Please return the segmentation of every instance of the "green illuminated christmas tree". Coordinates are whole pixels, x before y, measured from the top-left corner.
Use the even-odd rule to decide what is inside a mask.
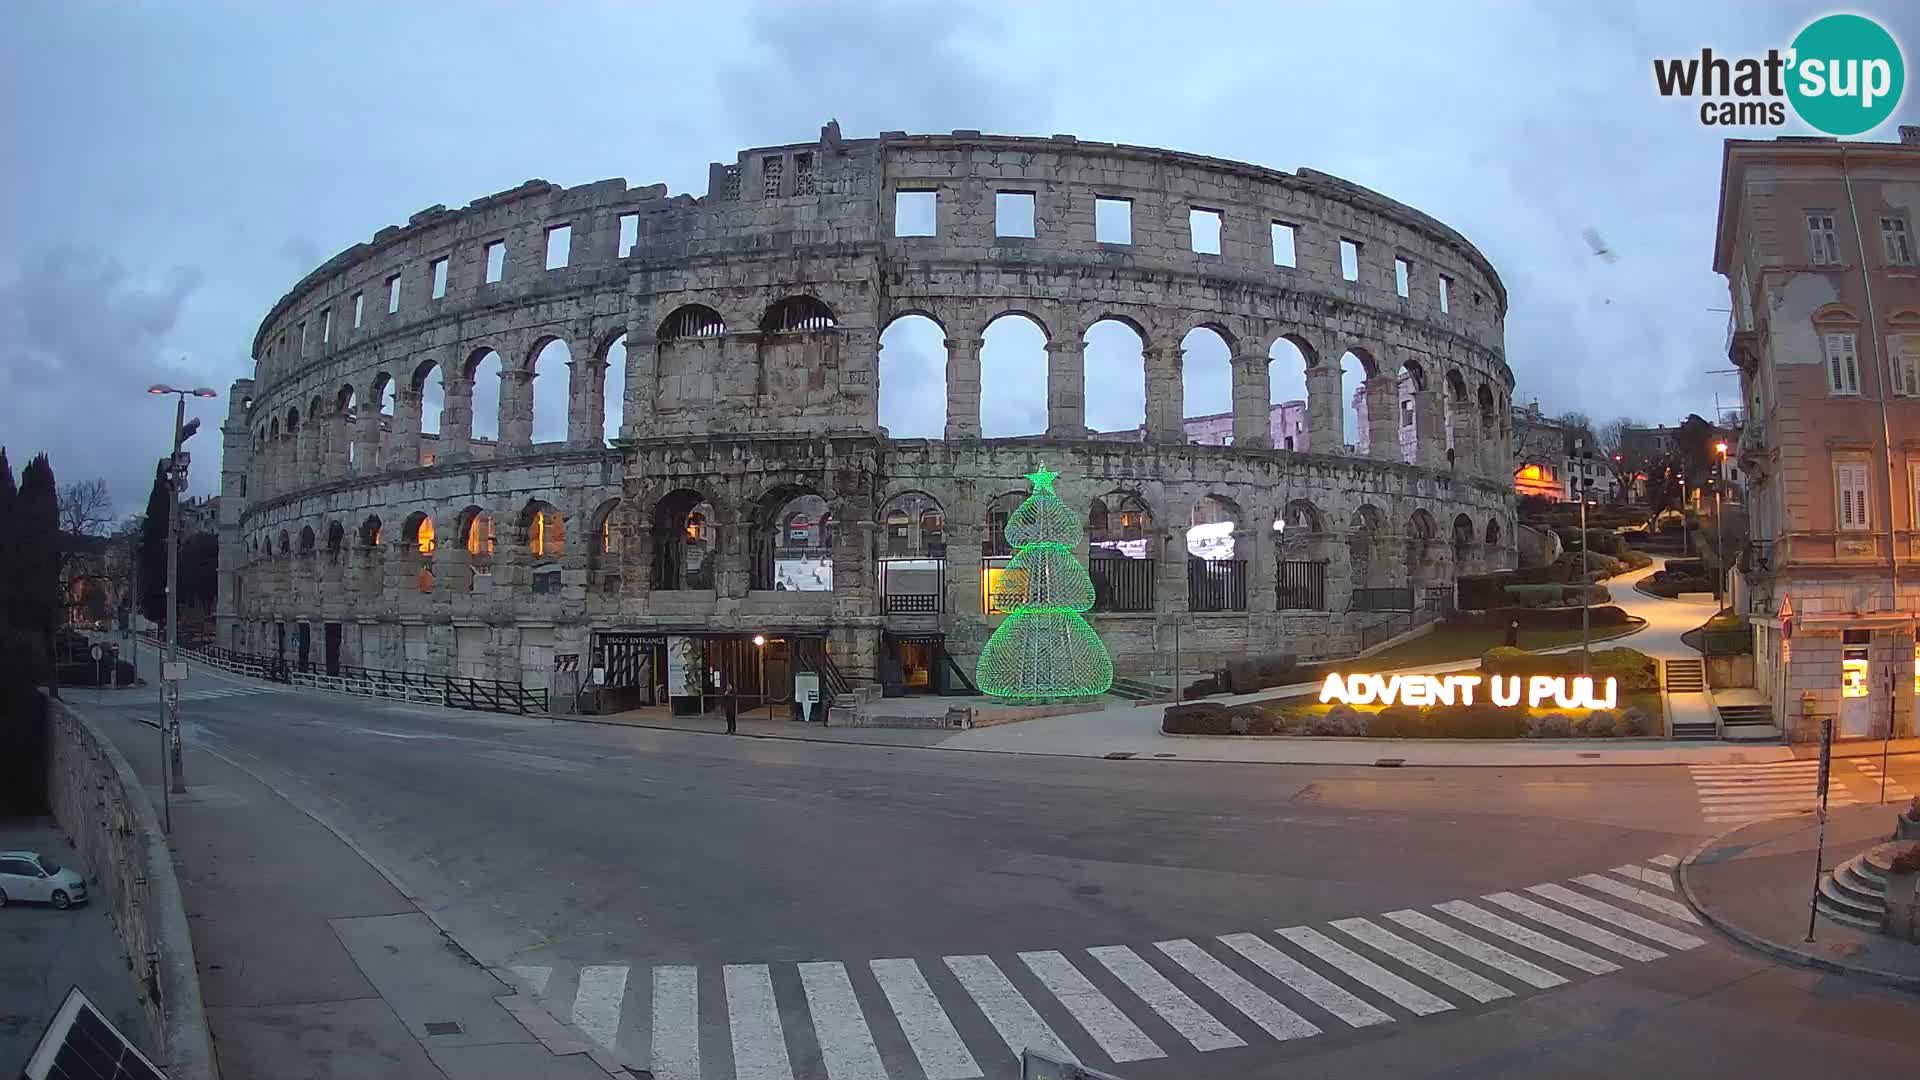
[[[1053,491],[1054,473],[1042,468],[1028,475],[1032,492],[1009,517],[1005,531],[1007,541],[1016,551],[993,589],[994,607],[1009,614],[987,641],[976,668],[977,683],[985,694],[1012,699],[1060,698],[1104,693],[1112,684],[1112,661],[1100,638],[1082,615],[1094,605],[1094,589],[1087,570],[1072,553],[1081,536],[1081,522]]]

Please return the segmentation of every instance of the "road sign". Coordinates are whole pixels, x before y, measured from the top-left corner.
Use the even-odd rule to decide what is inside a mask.
[[[103,661],[107,654],[106,646],[97,643],[92,646],[90,651],[92,657],[96,662]]]
[[[820,701],[820,680],[818,674],[810,672],[801,672],[794,675],[794,701],[802,708],[803,720],[811,723],[813,711]]]
[[[162,665],[162,680],[169,683],[176,683],[183,680],[187,677],[187,661],[164,661]]]

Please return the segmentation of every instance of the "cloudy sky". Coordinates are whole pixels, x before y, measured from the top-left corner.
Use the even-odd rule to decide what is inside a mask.
[[[0,52],[0,137],[0,437],[16,463],[44,448],[64,480],[105,476],[123,511],[138,510],[167,435],[167,408],[141,391],[155,380],[226,387],[250,371],[249,340],[271,303],[318,261],[435,202],[455,206],[535,177],[570,185],[616,176],[701,195],[708,165],[742,148],[810,138],[832,116],[849,137],[962,128],[1147,144],[1345,177],[1421,208],[1459,229],[1488,255],[1510,289],[1507,342],[1521,403],[1667,422],[1738,398],[1723,352],[1726,290],[1710,266],[1722,131],[1700,126],[1694,106],[1653,93],[1650,58],[1714,49],[1744,56],[1785,44],[1823,5],[1726,3],[1184,4],[1106,2],[1095,5],[708,4],[47,4],[15,7]],[[215,481],[221,401],[194,443],[196,491]],[[1914,54],[1920,8],[1875,1],[1856,7],[1888,24]],[[1027,423],[1018,394],[987,405],[989,433]],[[1189,413],[1225,407],[1225,387],[1195,376]],[[894,423],[924,421],[926,404],[887,395]],[[1591,226],[1620,254],[1612,265],[1593,257],[1580,236]],[[1093,422],[1139,405],[1119,396],[1093,401]],[[1892,139],[1894,122],[1915,122],[1917,94],[1871,138]],[[917,345],[890,339],[890,362],[910,362]]]

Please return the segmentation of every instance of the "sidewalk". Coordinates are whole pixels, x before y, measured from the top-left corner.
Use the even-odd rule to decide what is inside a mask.
[[[1707,921],[1747,945],[1791,963],[1840,972],[1920,992],[1920,946],[1822,918],[1815,920],[1814,943],[1806,942],[1818,828],[1813,814],[1801,814],[1742,826],[1708,841],[1681,862],[1678,873],[1688,901]],[[1895,806],[1859,806],[1830,811],[1820,869],[1826,871],[1892,835]]]
[[[222,1075],[413,1080],[604,1080],[614,1069],[597,1063],[573,1034],[478,964],[442,934],[424,913],[349,845],[243,769],[189,741],[185,765],[190,792],[172,799],[172,847],[194,940],[206,1008]],[[85,710],[114,740],[158,804],[159,757],[155,730],[120,710]]]

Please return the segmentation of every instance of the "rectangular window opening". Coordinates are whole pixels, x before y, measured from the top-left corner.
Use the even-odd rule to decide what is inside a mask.
[[[1857,462],[1840,462],[1835,464],[1835,477],[1840,529],[1844,531],[1861,531],[1869,528],[1869,492],[1868,465]]]
[[[762,158],[763,198],[780,198],[782,193],[784,166],[784,157],[777,155]]]
[[[363,325],[364,317],[364,294],[357,293],[352,296],[353,312],[352,326],[357,329]]]
[[[329,344],[331,340],[331,331],[332,317],[331,308],[329,307],[322,312],[322,344]]]
[[[1276,221],[1271,224],[1271,233],[1274,264],[1278,266],[1291,267],[1297,266],[1296,242],[1296,225]]]
[[[1828,333],[1824,335],[1825,356],[1830,393],[1834,395],[1852,396],[1860,393],[1855,334],[1848,333]]]
[[[1439,310],[1443,313],[1448,313],[1450,309],[1450,303],[1451,279],[1442,274],[1439,278],[1438,300]]]
[[[1914,251],[1909,228],[1905,218],[1896,216],[1881,217],[1881,226],[1886,253],[1886,260],[1891,265],[1909,266],[1914,264]]]
[[[1411,268],[1409,260],[1397,256],[1394,261],[1396,294],[1403,299],[1409,297]]]
[[[1123,198],[1095,197],[1095,230],[1097,243],[1133,244],[1131,217],[1132,200]]]
[[[296,335],[297,347],[300,352],[304,354],[308,345],[307,323],[304,320],[296,324]]]
[[[445,297],[447,288],[449,261],[446,257],[434,260],[431,264],[432,278],[431,298],[437,300]]]
[[[894,220],[894,233],[895,237],[937,236],[937,192],[930,190],[900,190],[895,193]]]
[[[1217,255],[1221,254],[1223,215],[1221,211],[1196,207],[1189,210],[1191,248],[1196,253]]]
[[[495,241],[488,244],[486,250],[486,260],[485,283],[497,283],[503,279],[506,246],[504,241]]]
[[[1352,282],[1359,280],[1359,257],[1361,246],[1358,242],[1344,238],[1339,241],[1340,264],[1342,279]]]
[[[619,229],[617,247],[617,257],[624,258],[629,255],[637,244],[639,215],[635,213],[620,215],[618,219]]]
[[[995,236],[1035,238],[1035,194],[1030,192],[1003,192],[996,192],[995,201],[996,219]]]
[[[794,194],[798,196],[811,196],[817,192],[814,168],[814,155],[810,152],[795,154],[795,163]]]
[[[1809,238],[1809,260],[1814,265],[1834,265],[1840,262],[1834,219],[1829,212],[1809,212],[1806,216]]]
[[[565,267],[569,264],[571,236],[571,227],[569,223],[550,227],[546,231],[546,254],[545,267],[548,271]]]
[[[388,314],[397,313],[400,307],[401,285],[401,275],[396,274],[389,277],[386,282],[388,293]]]

